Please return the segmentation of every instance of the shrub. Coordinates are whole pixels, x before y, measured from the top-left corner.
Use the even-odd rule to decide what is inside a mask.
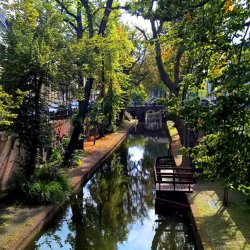
[[[36,169],[34,174],[29,180],[22,175],[16,178],[16,182],[12,191],[14,196],[18,196],[22,202],[27,202],[33,204],[49,204],[53,203],[56,204],[61,203],[69,196],[70,192],[70,187],[68,182],[66,178],[58,168],[58,167],[48,165],[43,167]]]
[[[37,180],[29,186],[28,194],[31,201],[37,203],[41,204],[56,203],[60,203],[64,201],[65,195],[65,191],[63,187],[65,185],[57,181],[43,182],[39,180]]]
[[[71,138],[65,137],[64,137],[62,141],[62,144],[64,151],[67,149],[70,139]]]
[[[46,165],[47,167],[58,168],[62,166],[63,162],[63,148],[57,148],[59,149],[53,148],[52,151],[52,153],[49,159],[46,163]]]
[[[81,163],[83,158],[87,155],[86,154],[83,150],[77,149],[73,151],[73,153],[70,160],[70,165],[73,166],[80,166]]]

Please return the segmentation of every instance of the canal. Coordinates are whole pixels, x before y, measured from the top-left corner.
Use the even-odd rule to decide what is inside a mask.
[[[144,135],[135,134],[131,134],[117,151],[106,161],[102,165],[99,169],[83,187],[81,191],[74,198],[67,208],[63,211],[57,217],[27,248],[27,250],[36,249],[42,250],[53,249],[102,250],[110,250],[117,249],[122,250],[173,249],[197,249],[195,243],[190,223],[187,215],[175,211],[161,212],[155,211],[155,199],[153,166],[155,157],[165,155],[168,148],[168,140],[164,137],[152,137]]]

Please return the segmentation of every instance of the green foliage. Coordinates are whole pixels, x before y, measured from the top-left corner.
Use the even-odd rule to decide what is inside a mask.
[[[143,85],[138,85],[140,86],[136,87],[131,90],[131,95],[130,93],[132,101],[137,104],[141,104],[147,100],[148,98],[148,96]]]
[[[119,113],[124,107],[124,102],[123,102],[121,93],[117,93],[112,87],[112,85],[111,85],[106,96],[105,95],[104,104],[104,113],[107,120],[107,122],[106,122],[109,126],[108,131],[111,132],[115,132],[117,129],[117,121]]]
[[[9,18],[12,25],[7,34],[5,41],[8,46],[2,58],[4,60],[3,67],[3,75],[2,77],[5,82],[15,87],[18,83],[23,89],[27,82],[27,81],[31,81],[33,74],[52,76],[57,69],[56,63],[52,63],[61,55],[57,48],[62,45],[62,27],[58,25],[61,24],[61,18],[49,3],[42,1],[37,1],[27,0],[20,3],[16,2],[9,5],[7,10],[9,13]],[[14,68],[16,72],[12,72]]]
[[[17,116],[17,110],[20,106],[22,102],[24,95],[20,90],[17,90],[15,96],[11,95],[4,91],[2,86],[0,84],[0,130],[4,130],[8,129],[12,124],[13,126],[14,121]]]
[[[82,161],[85,156],[86,156],[86,152],[82,151],[84,150],[76,149],[71,156],[70,163],[69,162],[70,166],[79,167],[77,166],[82,166]]]
[[[54,165],[47,165],[36,169],[34,173],[28,180],[26,176],[19,174],[13,187],[12,188],[12,195],[22,202],[26,202],[34,204],[52,204],[50,203],[58,204],[64,202],[70,194],[70,187],[68,182],[66,178],[59,169],[59,168]]]
[[[46,1],[40,0],[36,1],[30,0],[13,1],[5,6],[8,14],[8,19],[11,24],[4,39],[6,46],[0,58],[0,63],[2,67],[2,73],[0,83],[4,84],[5,90],[13,95],[18,88],[26,94],[18,113],[18,119],[16,120],[14,128],[19,137],[19,141],[25,149],[27,154],[27,160],[25,169],[26,175],[32,175],[34,171],[37,161],[38,149],[46,148],[50,148],[52,140],[51,130],[46,113],[46,105],[47,95],[50,91],[55,89],[56,78],[62,70],[60,66],[67,46],[65,42],[64,26],[62,24],[62,16],[55,10],[54,5]],[[12,110],[10,107],[5,110]]]
[[[35,203],[43,204],[54,203],[59,203],[63,202],[69,193],[70,190],[69,185],[65,177],[59,172],[57,168],[49,167],[44,167],[36,170],[33,177],[32,177],[31,181],[26,183],[26,186],[24,191],[28,197],[28,199]]]
[[[186,151],[194,160],[197,167],[201,167],[208,176],[212,178],[222,177],[230,188],[236,188],[249,194],[250,167],[249,162],[249,132],[250,128],[249,105],[250,94],[249,81],[249,60],[250,56],[249,43],[249,3],[245,1],[201,1],[199,5],[197,1],[171,1],[165,0],[156,2],[153,10],[151,3],[144,1],[137,2],[133,5],[131,10],[151,20],[152,25],[157,19],[159,28],[153,32],[158,69],[164,79],[169,78],[166,84],[172,92],[168,102],[168,114],[173,117],[183,118],[189,129],[196,131],[204,131],[205,135],[201,140],[199,145]],[[211,83],[214,89],[213,94],[216,98],[216,105],[202,105],[199,96],[204,95],[204,87],[206,83]],[[187,96],[193,96],[189,100],[185,100]],[[171,89],[175,84],[177,91]]]
[[[77,124],[81,124],[82,123],[81,118],[79,114],[79,110],[75,110],[73,113],[73,115],[71,117],[71,122],[73,126],[77,126]]]
[[[52,152],[50,157],[48,161],[46,162],[46,166],[50,168],[50,167],[53,168],[58,168],[62,167],[63,161],[63,156],[64,148],[52,148]]]
[[[71,138],[65,137],[64,137],[62,141],[62,146],[65,152],[66,148],[67,149],[70,139]]]
[[[53,181],[48,183],[44,183],[38,180],[31,184],[30,183],[29,192],[28,190],[29,194],[31,200],[36,203],[36,202],[40,204],[55,203],[59,203],[63,201],[65,197],[65,191],[61,186],[59,182],[57,182]]]
[[[101,124],[104,118],[103,109],[103,101],[104,100],[100,99],[99,100],[95,102],[91,105],[90,110],[88,114],[87,118],[84,124],[91,123],[94,125]],[[90,129],[92,128],[87,128]]]

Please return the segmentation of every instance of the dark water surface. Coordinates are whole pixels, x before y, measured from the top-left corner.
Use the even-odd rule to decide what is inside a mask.
[[[81,190],[64,212],[55,219],[39,237],[33,241],[27,249],[38,249],[45,250],[49,249],[110,250],[117,249],[121,250],[176,249],[196,249],[191,228],[188,222],[186,215],[180,214],[175,211],[169,214],[161,215],[155,213],[155,200],[153,166],[155,157],[167,154],[168,142],[166,138],[155,137],[151,137],[143,135],[130,135],[117,152],[108,160],[103,165]]]

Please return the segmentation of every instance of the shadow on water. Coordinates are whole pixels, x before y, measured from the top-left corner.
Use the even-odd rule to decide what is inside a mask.
[[[42,234],[29,245],[27,249],[53,249],[110,250],[117,249],[122,250],[171,249],[196,249],[189,223],[188,224],[186,214],[181,214],[174,211],[162,210],[155,210],[155,199],[153,166],[155,157],[166,154],[168,147],[168,142],[167,138],[144,136],[146,135],[131,134],[116,153],[108,160],[107,160],[74,198],[68,208],[59,215],[45,230]]]

